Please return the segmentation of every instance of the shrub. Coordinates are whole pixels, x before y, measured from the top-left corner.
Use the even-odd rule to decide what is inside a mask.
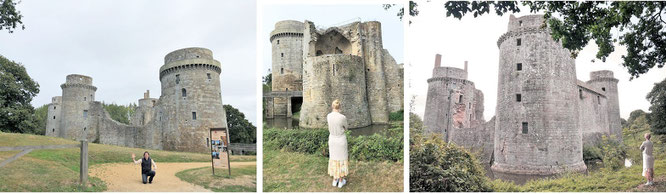
[[[404,111],[402,110],[398,110],[400,111],[393,112],[389,114],[389,120],[392,121],[403,121],[404,119]]]
[[[370,136],[365,136],[351,137],[351,131],[346,132],[350,159],[354,160],[371,161],[380,161],[384,160],[395,161],[401,161],[403,154],[403,131],[397,132],[398,127],[395,128],[391,128],[387,134],[394,134],[390,135],[374,134]],[[322,129],[264,129],[264,146],[268,149],[282,150],[310,154],[320,154],[324,156],[328,156],[328,130]]]
[[[489,180],[485,175],[478,161],[467,151],[452,144],[445,143],[439,135],[432,135],[429,139],[425,139],[423,144],[418,144],[411,147],[410,154],[410,192],[474,192],[491,191]]]
[[[601,143],[601,149],[603,157],[602,158],[605,168],[615,170],[624,167],[624,159],[627,157],[626,148],[623,143],[617,140],[612,136],[610,138],[603,135]]]
[[[584,145],[583,150],[583,158],[586,164],[592,162],[590,161],[598,160],[602,160],[603,157],[601,151],[600,147],[588,145]]]

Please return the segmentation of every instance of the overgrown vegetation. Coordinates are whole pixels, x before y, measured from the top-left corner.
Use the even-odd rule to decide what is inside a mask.
[[[645,98],[650,102],[651,106],[648,108],[651,112],[648,117],[647,117],[651,127],[651,131],[656,134],[666,134],[666,79],[665,79],[659,83],[655,83],[653,88]]]
[[[389,114],[389,120],[392,121],[403,121],[404,119],[404,111],[402,110],[398,110],[400,111],[392,112]]]
[[[29,133],[36,134],[36,124],[34,114],[34,109],[31,103],[32,99],[39,93],[39,84],[33,80],[28,74],[24,66],[17,62],[12,61],[0,55],[0,87],[3,87],[0,91],[0,131],[7,132]],[[8,2],[12,8],[15,3],[9,0],[1,0],[5,7]],[[0,29],[6,26],[1,22],[6,19],[2,17],[0,20]],[[1,16],[6,13],[0,13]],[[4,7],[0,7],[1,11]]]
[[[423,125],[421,119],[416,115],[410,112],[410,192],[477,192],[492,191],[491,186],[480,163],[474,156],[464,149],[448,143],[444,142],[440,135],[433,135],[425,136],[421,133]]]
[[[379,161],[383,160],[394,161],[401,161],[403,156],[403,136],[402,125],[396,125],[389,129],[386,134],[378,133],[368,136],[351,136],[351,131],[346,131],[350,160],[373,161]],[[276,129],[273,128],[264,130],[264,148],[269,149],[280,150],[292,152],[298,152],[308,154],[316,154],[324,156],[328,156],[328,140],[329,132],[325,129]]]
[[[124,124],[128,124],[130,123],[130,119],[134,114],[135,110],[137,106],[136,104],[131,103],[127,106],[123,105],[118,105],[114,103],[109,104],[102,102],[102,104],[104,108],[109,114],[112,119],[119,122]]]

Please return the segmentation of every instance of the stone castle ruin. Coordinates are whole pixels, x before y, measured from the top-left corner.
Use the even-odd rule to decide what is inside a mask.
[[[528,175],[549,176],[568,171],[585,171],[587,167],[583,161],[583,144],[595,144],[604,136],[611,136],[621,140],[621,131],[617,85],[618,81],[609,70],[590,72],[590,81],[584,82],[576,78],[575,60],[571,56],[569,51],[551,38],[549,29],[544,25],[543,15],[530,15],[517,18],[512,15],[508,27],[508,32],[501,36],[497,43],[500,52],[496,115],[488,123],[483,120],[483,93],[474,87],[474,83],[467,80],[467,63],[464,69],[440,66],[441,56],[437,55],[432,77],[428,81],[429,86],[424,117],[424,124],[428,133],[442,133],[447,142],[453,142],[481,155],[481,160],[491,164],[491,169],[496,178],[510,177],[518,175]]]
[[[128,125],[114,121],[104,109],[102,103],[95,100],[96,87],[92,85],[92,78],[87,76],[74,74],[66,76],[66,82],[61,85],[63,95],[54,97],[48,107],[48,114],[46,135],[71,139],[86,139],[90,141],[105,144],[133,147],[193,152],[203,152],[210,151],[209,144],[209,128],[227,128],[226,114],[222,102],[220,86],[220,79],[221,67],[220,62],[214,59],[211,51],[204,48],[185,48],[166,54],[164,65],[160,68],[159,75],[161,83],[161,95],[158,99],[150,97],[149,91],[145,92],[143,98],[138,100],[138,106]]]
[[[281,116],[291,117],[294,112],[300,111],[300,117],[299,126],[307,128],[321,128],[326,127],[326,116],[330,111],[330,104],[335,99],[340,99],[342,103],[342,113],[347,116],[350,128],[356,128],[378,123],[389,123],[389,113],[403,109],[403,65],[397,63],[383,46],[382,42],[381,23],[375,21],[367,22],[355,22],[326,29],[317,29],[313,22],[307,21],[303,22],[287,20],[276,23],[275,29],[271,34],[270,40],[272,45],[272,92],[264,94],[265,108],[265,118],[271,118]]]

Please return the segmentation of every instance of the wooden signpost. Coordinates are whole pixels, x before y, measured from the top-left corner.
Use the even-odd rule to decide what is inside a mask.
[[[211,158],[211,162],[213,175],[215,175],[215,170],[214,172],[215,167],[225,168],[225,166],[228,170],[229,177],[231,175],[229,153],[229,134],[226,128],[210,128],[210,135],[209,133],[210,138]]]

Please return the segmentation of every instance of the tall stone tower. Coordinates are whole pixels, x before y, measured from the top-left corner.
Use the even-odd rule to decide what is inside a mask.
[[[548,176],[566,171],[582,171],[586,169],[582,156],[582,135],[577,122],[577,84],[575,65],[575,60],[571,58],[569,50],[563,48],[560,43],[553,40],[548,29],[544,24],[543,15],[530,15],[517,18],[512,15],[508,25],[508,32],[501,36],[497,42],[500,52],[496,117],[496,124],[494,142],[494,161],[491,168],[497,176],[521,174],[540,175]]]
[[[586,82],[592,86],[596,89],[601,91],[606,96],[608,104],[607,108],[608,112],[608,121],[609,127],[608,127],[610,134],[615,136],[617,139],[622,140],[622,134],[621,119],[619,109],[618,86],[617,88],[618,79],[614,78],[613,72],[608,70],[604,70],[600,71],[595,71],[590,73],[590,80]]]
[[[275,28],[270,35],[270,40],[272,47],[272,91],[274,92],[303,91],[303,50],[302,46],[304,23],[292,20],[286,20],[275,23]],[[291,113],[299,110],[292,110],[291,101],[291,96],[274,97],[274,110],[273,114],[276,116],[291,116]]]
[[[52,102],[49,104],[47,114],[47,119],[45,135],[47,136],[62,137],[65,135],[61,133],[60,122],[61,118],[62,102],[62,97],[60,96],[54,96],[56,97],[52,97]]]
[[[60,122],[60,130],[58,134],[62,134],[62,137],[79,140],[86,139],[90,141],[96,140],[97,136],[96,126],[91,125],[94,121],[89,114],[90,106],[90,102],[94,101],[95,93],[97,89],[96,87],[92,85],[92,77],[75,74],[70,75],[66,76],[66,82],[61,84],[62,92],[61,102],[62,104],[60,112],[61,117]]]
[[[227,128],[226,116],[221,99],[220,82],[221,65],[219,61],[213,59],[212,51],[204,48],[185,48],[171,52],[164,57],[165,63],[160,69],[161,93],[159,103],[160,107],[157,111],[157,118],[161,124],[153,126],[163,129],[162,141],[164,149],[169,150],[196,152],[204,152],[210,149],[208,146],[209,128]],[[147,103],[152,101],[147,99]]]

